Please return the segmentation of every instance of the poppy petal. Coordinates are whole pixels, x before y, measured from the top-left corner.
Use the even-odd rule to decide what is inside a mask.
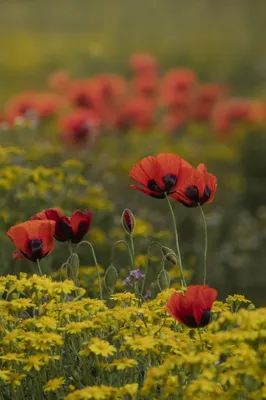
[[[136,185],[130,185],[131,188],[134,188],[145,194],[158,199],[162,199],[165,198],[165,194],[164,193],[160,193],[153,191],[149,189],[144,188]]]
[[[157,161],[156,162],[156,158],[152,156],[148,156],[137,163],[131,170],[129,175],[130,177],[144,186],[147,187],[149,181],[155,178]]]
[[[169,190],[165,191],[171,191],[177,185],[178,181],[178,177],[182,158],[177,155],[170,153],[159,153],[156,157],[157,165],[156,163],[155,179],[159,187],[163,188],[165,187],[166,189],[167,184],[164,179],[167,175],[172,177],[172,185],[170,184]]]
[[[89,230],[91,224],[92,214],[88,209],[84,213],[79,210],[78,210],[73,213],[73,214],[70,219],[70,224],[73,231],[74,237],[72,240],[75,244],[76,243],[82,240],[85,235]]]
[[[58,221],[63,215],[60,209],[56,208],[49,208],[51,209],[46,209],[36,214],[29,219],[31,220],[49,220]]]
[[[30,256],[30,252],[28,246],[29,238],[27,229],[25,227],[25,223],[22,223],[15,226],[13,226],[8,230],[7,235],[14,243],[17,247],[18,249],[23,251],[25,253]]]
[[[194,302],[194,307],[193,314],[198,325],[200,325],[203,316],[205,311],[211,309],[212,305],[215,300],[217,296],[217,292],[216,290],[211,288],[206,285],[203,285],[198,288],[197,293],[195,293],[197,299],[198,300]]]
[[[15,259],[21,260],[25,259],[25,258],[19,249],[17,247],[17,250],[16,248],[12,254],[12,257]]]
[[[50,220],[48,221],[43,221],[39,226],[38,238],[41,239],[43,244],[42,253],[43,256],[50,254],[54,248],[54,240],[53,240],[55,232],[55,222]]]
[[[179,293],[176,292],[172,294],[168,300],[166,305],[166,309],[167,311],[173,318],[182,323],[185,323],[183,318],[181,314],[181,309],[180,304],[182,301],[183,294]]]

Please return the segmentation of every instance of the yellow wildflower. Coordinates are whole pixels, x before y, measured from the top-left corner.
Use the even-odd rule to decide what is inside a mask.
[[[107,369],[111,369],[113,368],[117,370],[124,370],[128,368],[132,368],[138,365],[137,361],[134,359],[120,358],[122,359],[112,361],[111,363],[107,365]]]
[[[116,348],[112,345],[110,345],[108,341],[105,341],[98,338],[92,338],[84,351],[80,351],[80,355],[86,355],[90,353],[90,352],[96,355],[100,355],[103,357],[109,357],[107,356],[112,355],[117,351]]]
[[[44,391],[46,392],[55,391],[59,389],[65,382],[65,379],[62,377],[58,378],[55,378],[48,381],[43,387]]]

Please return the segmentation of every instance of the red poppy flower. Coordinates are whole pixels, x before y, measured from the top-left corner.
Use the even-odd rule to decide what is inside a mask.
[[[155,115],[155,107],[154,102],[147,98],[142,96],[138,97],[134,97],[130,99],[125,103],[120,112],[116,120],[116,125],[119,130],[127,130],[132,128],[138,129],[144,131],[150,129],[154,125]]]
[[[89,230],[91,224],[92,214],[88,209],[83,213],[77,209],[70,218],[63,215],[61,211],[55,207],[51,209],[47,209],[35,215],[30,218],[32,220],[50,220],[55,221],[55,239],[62,242],[68,241],[72,241],[73,243],[77,243],[81,241],[85,235]]]
[[[204,84],[199,87],[198,92],[196,106],[194,112],[194,119],[201,121],[206,121],[210,119],[212,115],[214,108],[218,101],[223,100],[227,96],[229,91],[226,85],[220,84]]]
[[[90,141],[92,141],[99,132],[100,122],[99,118],[94,111],[91,111],[83,109],[78,109],[73,111],[69,114],[64,116],[59,120],[58,124],[60,132],[60,137],[63,142],[67,145],[83,145]]]
[[[92,110],[96,110],[95,97],[95,81],[92,79],[81,79],[79,80],[71,81],[68,87],[67,97],[71,104],[75,107],[80,108],[84,108]]]
[[[187,162],[177,155],[170,153],[159,153],[156,157],[150,156],[143,159],[132,168],[129,176],[142,185],[143,186],[131,185],[129,186],[155,198],[164,198],[165,194],[170,195],[175,193],[179,184],[179,179],[189,173],[192,168]]]
[[[22,93],[15,96],[7,103],[5,111],[6,116],[11,124],[18,118],[21,117],[27,120],[35,120],[39,118],[48,118],[54,115],[60,108],[64,106],[65,100],[59,96],[55,94],[49,93],[41,93],[30,92],[26,93]]]
[[[34,262],[36,262],[52,252],[54,248],[54,241],[53,241],[55,229],[55,223],[52,221],[28,221],[11,227],[7,233],[8,237],[12,240],[17,247],[12,256],[19,259],[26,258]]]
[[[130,58],[130,68],[132,72],[138,75],[147,75],[156,73],[158,70],[158,61],[151,55],[147,53],[133,53]]]
[[[142,76],[142,75],[134,77],[131,83],[132,92],[134,96],[139,97],[139,96],[150,97],[155,97],[157,93],[158,83],[158,76],[155,74],[146,75]]]
[[[187,288],[185,295],[176,292],[171,296],[167,302],[166,307],[167,312],[175,319],[181,323],[191,328],[199,328],[204,327],[209,324],[211,317],[211,311],[212,305],[215,300],[217,296],[217,291],[211,288],[207,285],[192,285]]]
[[[212,202],[217,188],[217,178],[213,175],[207,172],[206,166],[200,163],[196,169],[193,168],[190,173],[187,174],[181,182],[175,193],[171,194],[171,198],[172,197],[179,202],[188,207],[196,207],[200,205],[207,204]]]
[[[69,73],[66,71],[56,71],[58,72],[54,72],[48,79],[48,84],[51,89],[58,91],[65,91],[68,87],[71,81]]]

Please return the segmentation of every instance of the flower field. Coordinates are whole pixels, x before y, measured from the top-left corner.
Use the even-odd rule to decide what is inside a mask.
[[[227,82],[202,82],[192,68],[172,68],[162,73],[159,60],[148,53],[133,53],[128,60],[128,77],[112,73],[97,74],[81,78],[72,77],[67,71],[58,71],[47,77],[44,90],[24,91],[6,99],[0,114],[0,250],[0,399],[65,399],[69,400],[88,399],[251,399],[258,400],[266,398],[265,362],[266,330],[264,254],[266,221],[265,156],[266,102],[258,97],[240,97]]]

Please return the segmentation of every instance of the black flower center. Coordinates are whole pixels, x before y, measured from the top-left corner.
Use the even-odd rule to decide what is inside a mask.
[[[170,194],[172,189],[174,188],[177,183],[177,177],[176,175],[168,174],[163,177],[163,181],[165,185],[164,191]]]
[[[174,192],[172,189],[174,188],[177,182],[177,176],[175,175],[170,174],[166,174],[162,179],[164,183],[164,187],[162,188],[158,185],[154,179],[149,180],[147,185],[149,189],[159,194],[159,196],[153,196],[163,198],[165,197],[164,193],[170,194]]]
[[[81,94],[79,95],[78,95],[75,102],[77,107],[82,107],[91,108],[91,102],[89,98],[85,94]]]
[[[76,234],[73,233],[72,242],[75,243],[79,243],[83,238],[88,231],[89,227],[89,222],[85,221],[81,221],[78,227],[78,230]]]
[[[28,247],[31,253],[31,260],[35,262],[39,259],[43,258],[43,241],[40,239],[33,239],[28,242]]]
[[[183,316],[183,320],[186,325],[191,328],[199,328],[204,327],[210,323],[211,316],[211,312],[210,309],[205,309],[202,314],[201,319],[199,324],[198,325],[195,318],[193,315],[189,315]]]
[[[55,229],[55,237],[58,241],[62,241],[62,242],[71,240],[73,236],[73,231],[71,227],[67,222],[63,220],[60,220],[56,222]]]
[[[189,207],[193,206],[202,205],[208,201],[211,195],[211,191],[209,187],[207,185],[204,190],[203,196],[200,196],[199,193],[197,186],[193,185],[186,188],[185,193],[186,197],[190,200],[192,204],[184,202],[182,203],[185,205]]]

